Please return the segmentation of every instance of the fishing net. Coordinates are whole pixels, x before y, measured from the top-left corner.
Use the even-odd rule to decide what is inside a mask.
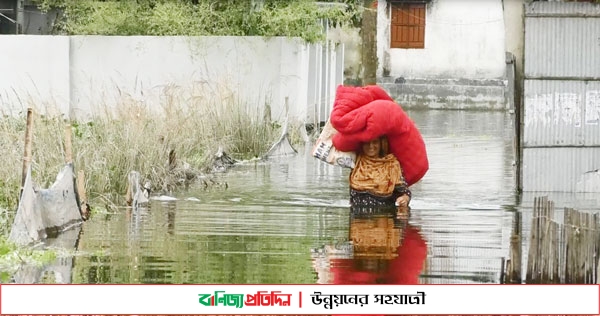
[[[36,190],[31,175],[31,167],[28,168],[15,218],[9,236],[9,240],[20,245],[25,245],[45,240],[48,238],[56,237],[59,233],[66,231],[83,222],[81,211],[79,198],[76,190],[73,164],[69,163],[64,166],[57,176],[56,180],[49,188]]]

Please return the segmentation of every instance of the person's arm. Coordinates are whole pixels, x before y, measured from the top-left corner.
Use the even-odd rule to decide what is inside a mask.
[[[394,190],[394,194],[395,200],[397,206],[407,206],[410,202],[412,195],[411,191],[409,189],[403,176],[401,176],[401,183],[395,186]]]

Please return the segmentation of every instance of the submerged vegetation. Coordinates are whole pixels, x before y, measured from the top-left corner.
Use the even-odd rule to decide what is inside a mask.
[[[321,20],[325,20],[334,25],[355,25],[359,18],[362,1],[358,0],[339,1],[346,5],[319,5],[313,0],[224,0],[220,1],[208,0],[140,0],[134,1],[102,0],[36,0],[41,10],[58,9],[63,13],[55,24],[53,33],[71,35],[173,35],[196,36],[216,35],[227,36],[277,36],[300,37],[309,42],[314,42],[326,39]]]

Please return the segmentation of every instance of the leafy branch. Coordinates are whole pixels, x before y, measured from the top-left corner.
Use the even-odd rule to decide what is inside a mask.
[[[321,5],[311,0],[211,0],[108,0],[104,1],[94,0],[35,0],[42,10],[58,9],[62,13],[53,30],[54,34],[71,35],[164,35],[203,36],[215,35],[219,36],[276,36],[299,37],[308,42],[317,42],[325,39],[322,20],[326,20],[333,25],[356,25],[362,7],[359,0],[345,0],[343,5]]]

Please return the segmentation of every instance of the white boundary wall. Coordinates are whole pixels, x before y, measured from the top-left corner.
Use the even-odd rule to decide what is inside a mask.
[[[326,99],[312,91],[317,89],[331,91],[343,80],[343,74],[334,67],[309,68],[315,64],[314,58],[326,58],[331,65],[343,64],[343,55],[336,52],[344,47],[338,45],[307,45],[297,38],[273,37],[185,37],[123,36],[60,36],[10,35],[0,37],[0,112],[6,115],[19,115],[32,107],[45,114],[54,115],[61,114],[71,119],[86,120],[98,115],[102,116],[126,102],[145,106],[149,111],[157,110],[171,102],[189,102],[196,97],[218,100],[234,98],[235,102],[260,111],[269,103],[273,120],[284,120],[286,115],[285,102],[287,97],[290,119],[312,122],[321,107],[331,105],[333,94]],[[315,46],[322,55],[314,54]]]

